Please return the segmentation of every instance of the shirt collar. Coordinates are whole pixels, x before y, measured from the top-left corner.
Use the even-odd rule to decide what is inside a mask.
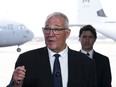
[[[68,46],[66,46],[66,48],[62,51],[58,53],[59,55],[60,53],[61,57],[65,55],[67,52],[68,54]],[[58,54],[54,52],[48,48],[47,47],[48,50],[49,58],[52,58],[54,54]]]
[[[93,49],[88,52],[85,51],[81,49],[81,52],[85,54],[89,53],[90,54],[89,57],[92,58],[93,58]]]

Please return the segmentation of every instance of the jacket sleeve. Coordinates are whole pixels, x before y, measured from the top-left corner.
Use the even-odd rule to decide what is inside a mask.
[[[13,79],[11,79],[10,83],[5,87],[13,87]]]

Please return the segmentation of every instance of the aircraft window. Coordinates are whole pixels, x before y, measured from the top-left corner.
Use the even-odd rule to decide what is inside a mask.
[[[25,29],[25,26],[23,25],[19,25],[19,29]]]

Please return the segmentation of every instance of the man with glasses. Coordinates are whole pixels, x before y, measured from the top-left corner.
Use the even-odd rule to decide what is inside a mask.
[[[71,31],[68,26],[69,26],[69,21],[67,17],[63,14],[59,12],[57,12],[50,14],[47,18],[45,23],[45,27],[42,28],[44,34],[45,42],[46,46],[41,48],[30,51],[27,52],[19,55],[19,57],[16,62],[15,69],[13,73],[12,79],[10,83],[7,87],[96,87],[96,81],[95,68],[94,61],[88,58],[83,54],[79,52],[72,50],[67,46],[66,41],[66,40],[69,36]]]

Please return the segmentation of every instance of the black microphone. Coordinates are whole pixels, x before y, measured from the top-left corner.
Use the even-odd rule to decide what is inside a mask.
[[[55,75],[57,77],[61,77],[61,72],[56,72]]]

